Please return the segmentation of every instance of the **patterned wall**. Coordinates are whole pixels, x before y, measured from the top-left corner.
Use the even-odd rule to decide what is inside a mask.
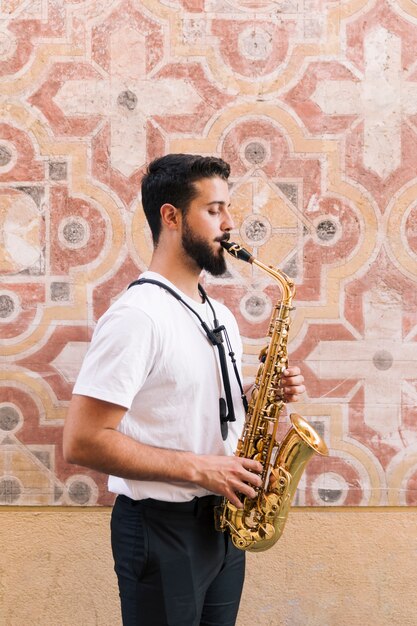
[[[0,198],[1,250],[0,324],[2,364],[0,384],[0,503],[25,505],[110,504],[104,477],[64,463],[61,450],[62,427],[74,380],[97,318],[150,261],[151,244],[138,199],[141,170],[148,160],[163,153],[183,151],[220,155],[232,163],[232,198],[237,228],[233,236],[264,262],[277,264],[296,280],[297,292],[290,347],[291,359],[302,366],[309,394],[296,408],[322,432],[331,450],[329,459],[313,459],[301,483],[296,502],[303,505],[417,505],[416,343],[417,259],[417,4],[411,0],[44,0],[0,0]],[[268,276],[231,259],[226,277],[205,280],[209,291],[232,307],[239,321],[245,348],[245,378],[253,377],[278,289]]]

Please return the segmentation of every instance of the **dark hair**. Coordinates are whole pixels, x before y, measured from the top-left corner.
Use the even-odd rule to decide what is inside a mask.
[[[227,180],[230,173],[230,165],[218,157],[184,154],[169,154],[163,157],[155,159],[148,165],[147,170],[142,179],[142,203],[146,218],[150,227],[154,244],[157,245],[161,230],[161,220],[160,209],[163,204],[169,203],[186,213],[190,203],[197,194],[197,190],[194,183],[200,179],[218,177]]]

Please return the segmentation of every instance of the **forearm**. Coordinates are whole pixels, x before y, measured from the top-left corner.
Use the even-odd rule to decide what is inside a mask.
[[[236,506],[241,507],[237,493],[255,497],[255,492],[252,485],[259,486],[260,478],[256,475],[262,471],[262,466],[256,461],[233,456],[199,455],[192,452],[150,446],[137,441],[118,431],[117,428],[126,410],[122,407],[84,396],[73,396],[65,423],[63,445],[64,457],[66,461],[84,466],[108,474],[131,480],[162,481],[166,483],[185,482],[200,486],[207,490],[228,497]]]
[[[165,483],[184,482],[194,484],[214,493],[226,496],[238,509],[242,507],[237,492],[253,498],[256,494],[252,485],[260,486],[260,479],[255,472],[259,472],[263,469],[258,462],[233,456],[198,455],[188,451],[180,451],[154,447],[140,443],[113,429],[109,429],[87,445],[78,447],[76,453],[66,456],[67,461],[83,465],[95,470],[127,479],[136,480],[161,481]]]
[[[107,428],[91,437],[79,438],[73,442],[71,448],[63,449],[67,461],[80,465],[108,474],[132,480],[162,480],[166,482],[192,482],[194,473],[195,455],[190,452],[155,447],[138,442],[114,429]]]

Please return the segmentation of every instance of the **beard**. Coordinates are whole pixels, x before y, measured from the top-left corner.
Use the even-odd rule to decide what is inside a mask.
[[[201,270],[205,270],[214,276],[221,276],[227,269],[223,248],[219,248],[217,252],[213,251],[208,241],[194,234],[185,217],[183,221],[182,244],[183,248],[188,255],[198,266]],[[217,241],[229,239],[227,234],[213,241]]]

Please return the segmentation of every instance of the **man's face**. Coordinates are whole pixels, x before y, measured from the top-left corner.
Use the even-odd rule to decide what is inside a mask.
[[[197,265],[200,270],[205,270],[215,276],[223,274],[226,270],[226,263],[224,257],[224,250],[219,242],[228,239],[228,232],[234,225],[229,211],[230,201],[227,182],[216,177],[202,179],[194,183],[199,193],[192,201],[183,219],[182,226],[182,246],[189,258]]]

